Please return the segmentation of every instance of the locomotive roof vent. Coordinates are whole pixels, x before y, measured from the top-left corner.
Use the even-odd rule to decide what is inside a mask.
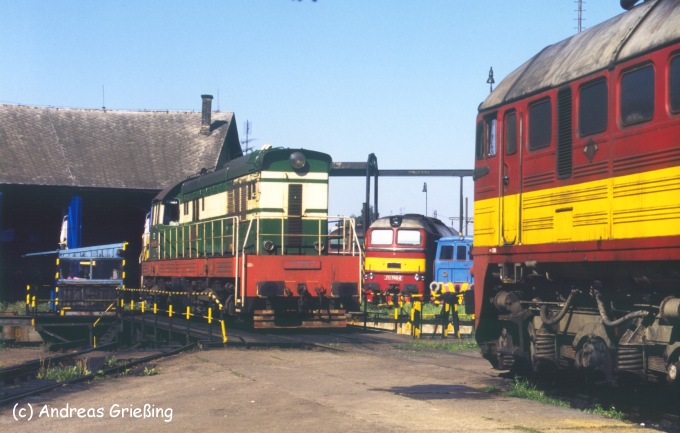
[[[205,135],[211,135],[211,108],[213,96],[205,94],[207,95],[201,95],[202,101],[202,110],[201,123],[200,134]]]

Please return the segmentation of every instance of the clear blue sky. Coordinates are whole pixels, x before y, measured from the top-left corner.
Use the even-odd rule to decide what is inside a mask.
[[[330,153],[335,161],[366,161],[368,153],[375,153],[381,169],[473,169],[475,118],[477,107],[490,91],[486,81],[489,67],[494,67],[496,83],[540,49],[576,33],[576,0],[241,0],[190,1],[92,0],[0,0],[0,103],[61,107],[127,110],[201,110],[200,94],[214,94],[213,108],[235,112],[241,140],[245,139],[245,121],[252,122],[251,146],[303,147]],[[428,182],[428,212],[450,224],[449,217],[458,215],[458,180],[441,178],[381,178],[379,211],[383,214],[426,211],[422,182]],[[365,194],[363,178],[331,179],[331,214],[358,214]],[[623,12],[617,0],[585,0],[584,27],[589,27]],[[465,193],[472,213],[472,180],[465,180]]]

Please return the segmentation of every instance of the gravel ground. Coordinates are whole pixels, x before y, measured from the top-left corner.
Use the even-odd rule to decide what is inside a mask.
[[[488,387],[503,387],[508,385],[477,353],[441,354],[425,354],[395,349],[392,344],[366,346],[346,351],[283,349],[221,349],[188,353],[164,359],[147,368],[148,375],[137,373],[74,386],[23,400],[0,408],[0,431],[5,432],[44,431],[67,432],[117,432],[142,430],[157,431],[297,432],[367,432],[572,432],[576,431],[624,433],[648,431],[642,427],[570,409],[555,407],[487,392]]]

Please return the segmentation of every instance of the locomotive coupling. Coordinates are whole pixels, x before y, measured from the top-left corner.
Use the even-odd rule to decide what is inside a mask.
[[[660,315],[663,320],[670,324],[676,324],[680,319],[680,298],[672,297],[667,297],[661,302],[659,310]]]

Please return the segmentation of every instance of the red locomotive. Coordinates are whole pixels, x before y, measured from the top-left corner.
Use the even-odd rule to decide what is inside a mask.
[[[633,8],[631,0],[624,2],[631,10],[544,49],[506,77],[480,106],[477,121],[475,187],[474,276],[476,284],[476,337],[484,356],[497,368],[550,374],[557,369],[572,369],[612,383],[622,375],[653,381],[679,382],[680,332],[680,2],[672,0],[651,0]]]
[[[430,286],[433,276],[433,267],[436,251],[436,241],[444,236],[453,236],[454,232],[437,219],[416,214],[407,214],[380,218],[373,222],[367,231],[365,240],[364,287],[368,301],[376,303],[394,302],[400,298],[407,300],[413,299],[430,300]]]

